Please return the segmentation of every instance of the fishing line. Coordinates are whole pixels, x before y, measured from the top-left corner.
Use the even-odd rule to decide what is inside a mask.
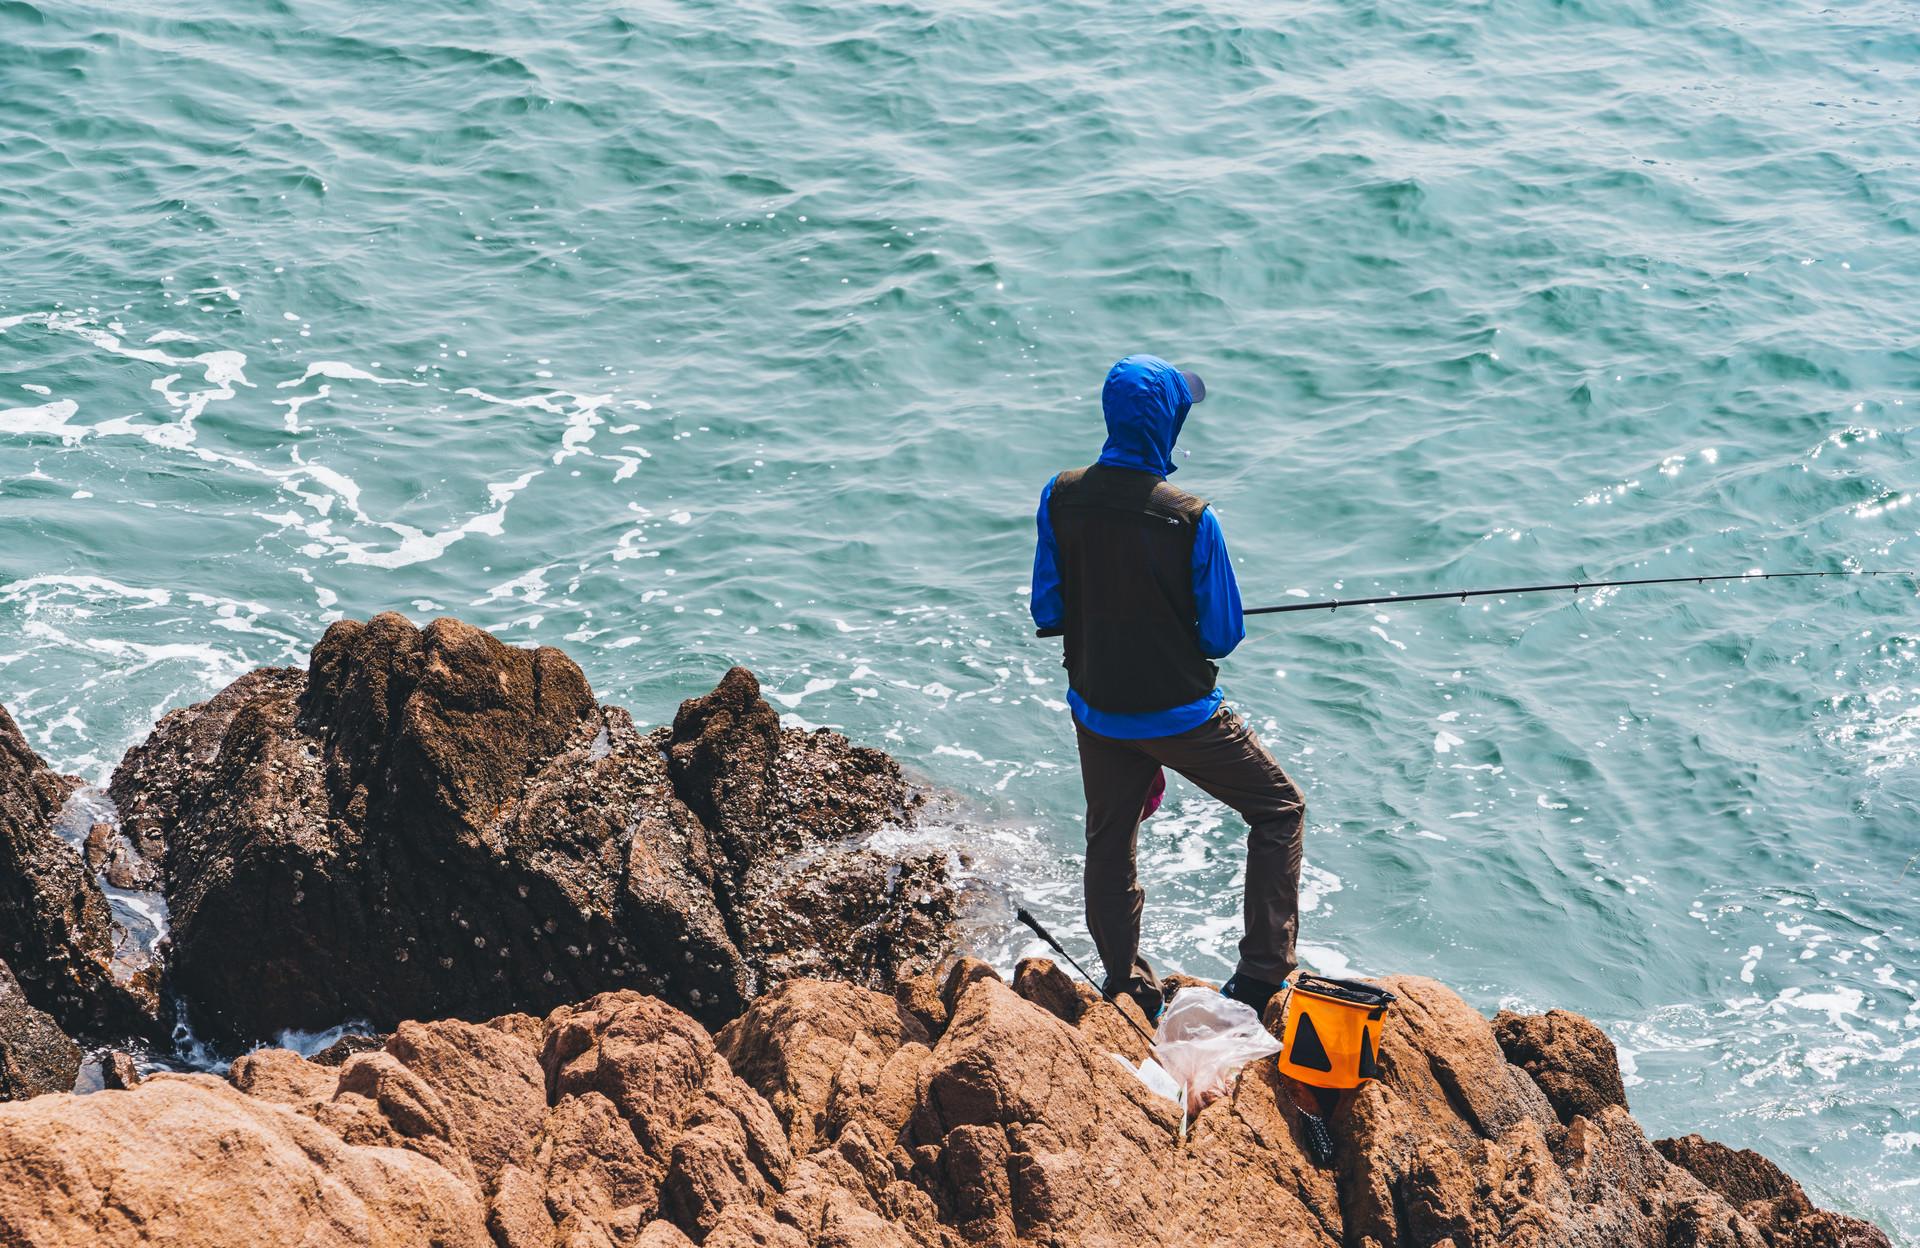
[[[1734,574],[1586,581],[1479,589],[1440,591],[1296,603],[1243,609],[1243,616],[1249,616],[1323,610],[1335,611],[1341,608],[1447,600],[1465,601],[1472,598],[1570,591],[1576,595],[1582,590],[1677,584],[1703,585],[1711,582],[1832,577],[1914,576],[1911,572],[1895,570],[1842,570],[1832,571],[1756,572]]]

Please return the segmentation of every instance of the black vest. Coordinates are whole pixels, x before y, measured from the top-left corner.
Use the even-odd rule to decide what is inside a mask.
[[[1143,713],[1168,709],[1202,699],[1215,688],[1217,669],[1198,649],[1196,603],[1192,586],[1192,558],[1198,523],[1208,504],[1148,472],[1095,465],[1056,476],[1049,498],[1049,514],[1056,542],[1064,610],[1065,665],[1071,687],[1094,709],[1116,713]]]

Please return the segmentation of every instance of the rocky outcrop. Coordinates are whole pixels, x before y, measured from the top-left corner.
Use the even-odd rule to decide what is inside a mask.
[[[70,1033],[139,1030],[147,1021],[135,998],[115,979],[112,922],[106,898],[76,851],[55,831],[55,821],[68,797],[82,784],[78,778],[54,773],[33,751],[4,707],[0,707],[0,961],[7,963],[23,1001]]]
[[[123,836],[153,868],[164,867],[168,840],[182,819],[184,804],[202,788],[201,778],[213,767],[227,731],[239,709],[258,696],[278,692],[297,695],[306,675],[293,667],[256,670],[237,679],[209,701],[166,713],[146,740],[128,751],[112,776],[108,791],[119,813]]]
[[[0,1184],[0,1242],[34,1246],[163,1244],[183,1248],[289,1243],[324,1248],[375,1245],[443,1245],[447,1248],[489,1248],[473,1188],[433,1159],[408,1148],[350,1143],[332,1128],[281,1105],[245,1094],[209,1075],[153,1077],[134,1091],[41,1097],[0,1110],[0,1155],[6,1158],[8,1181]]]
[[[1754,1232],[1690,1175],[1666,1163],[1621,1105],[1602,1105],[1593,1118],[1576,1115],[1567,1125],[1529,1071],[1509,1062],[1488,1022],[1438,982],[1412,977],[1391,977],[1381,982],[1397,996],[1381,1052],[1382,1078],[1345,1099],[1331,1120],[1342,1145],[1339,1162],[1344,1220],[1350,1244],[1535,1243],[1577,1248],[1690,1243],[1677,1229],[1703,1218],[1718,1230],[1699,1244],[1757,1246]]]
[[[579,669],[557,651],[516,649],[459,622],[383,616],[330,628],[306,669],[264,669],[165,719],[113,778],[122,821],[88,833],[92,871],[54,826],[76,782],[48,771],[0,711],[0,1101],[0,1158],[0,1242],[33,1245],[427,1244],[513,1248],[923,1248],[1266,1243],[1340,1248],[1886,1248],[1870,1225],[1820,1208],[1766,1159],[1694,1137],[1649,1142],[1629,1113],[1614,1048],[1597,1026],[1565,1012],[1484,1018],[1435,981],[1397,976],[1378,1079],[1332,1105],[1333,1165],[1310,1160],[1301,1091],[1261,1061],[1189,1121],[1125,1068],[1146,1055],[1134,1003],[1110,1003],[1045,960],[1023,961],[1010,981],[973,957],[932,965],[949,943],[955,901],[945,854],[878,852],[873,833],[916,820],[920,800],[888,757],[830,733],[787,730],[742,668],[651,733],[594,697]],[[259,1049],[233,1062],[227,1079],[154,1073],[122,1051],[81,1052],[65,1032],[112,1043],[147,1018],[114,972],[111,920],[93,869],[129,887],[158,881],[172,907],[170,979],[203,1036],[231,1044],[286,1028],[365,1024],[313,1058]]]
[[[881,985],[940,956],[954,910],[944,854],[878,854],[861,843],[886,822],[911,822],[917,800],[890,758],[831,733],[784,729],[745,669],[732,670],[711,695],[685,703],[671,728],[642,733],[623,709],[598,705],[580,669],[556,649],[518,649],[450,618],[417,628],[397,614],[334,624],[313,651],[309,668],[253,672],[205,704],[169,714],[113,777],[128,836],[162,871],[173,922],[171,977],[202,1035],[229,1044],[359,1017],[383,1029],[403,1017],[483,1017],[509,1010],[543,1010],[611,988],[642,988],[718,1026],[767,986],[801,974],[832,974]]]
[[[1750,1150],[1737,1150],[1694,1134],[1682,1138],[1655,1140],[1655,1147],[1671,1162],[1689,1172],[1739,1210],[1742,1216],[1758,1229],[1768,1248],[1891,1248],[1888,1236],[1866,1222],[1813,1207],[1800,1185],[1761,1154]]]
[[[1527,1071],[1552,1105],[1562,1124],[1579,1115],[1597,1120],[1608,1105],[1626,1108],[1627,1100],[1614,1046],[1604,1032],[1584,1017],[1562,1010],[1551,1010],[1541,1015],[1525,1015],[1503,1010],[1492,1020],[1495,1036],[1507,1060]]]
[[[1299,1245],[1305,1248],[1599,1248],[1877,1248],[1888,1241],[1864,1223],[1811,1209],[1797,1187],[1761,1160],[1692,1138],[1651,1145],[1620,1104],[1563,1122],[1530,1073],[1506,1060],[1491,1024],[1434,981],[1403,977],[1385,981],[1399,996],[1382,1053],[1382,1077],[1335,1108],[1338,1164],[1322,1170],[1308,1161],[1292,1089],[1269,1061],[1255,1064],[1181,1136],[1179,1109],[1150,1093],[1114,1059],[1107,1040],[1128,1030],[1113,1006],[1075,989],[1045,962],[1023,963],[1011,986],[982,963],[964,960],[884,994],[841,981],[791,980],[757,999],[716,1037],[665,1002],[630,991],[606,993],[546,1016],[401,1024],[381,1047],[329,1069],[282,1050],[258,1050],[233,1064],[230,1089],[204,1077],[152,1077],[133,1090],[0,1106],[0,1157],[21,1159],[25,1181],[0,1187],[0,1241],[33,1244],[253,1244],[268,1225],[276,1242],[707,1248],[958,1248],[962,1245]]]
[[[0,960],[0,1100],[24,1099],[47,1092],[71,1090],[81,1065],[81,1051],[50,1016],[33,1006],[22,993],[19,983],[5,962]]]

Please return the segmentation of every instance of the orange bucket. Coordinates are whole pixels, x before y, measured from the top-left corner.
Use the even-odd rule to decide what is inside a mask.
[[[1377,1062],[1387,1008],[1397,999],[1393,994],[1363,981],[1334,979],[1302,974],[1294,982],[1287,1001],[1279,1066],[1280,1072],[1305,1085],[1339,1091],[1355,1088],[1379,1075]]]

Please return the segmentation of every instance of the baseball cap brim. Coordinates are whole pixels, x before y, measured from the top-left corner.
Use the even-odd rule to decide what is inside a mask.
[[[1179,370],[1189,389],[1192,402],[1198,404],[1206,398],[1206,387],[1201,377],[1196,372],[1185,370]]]

